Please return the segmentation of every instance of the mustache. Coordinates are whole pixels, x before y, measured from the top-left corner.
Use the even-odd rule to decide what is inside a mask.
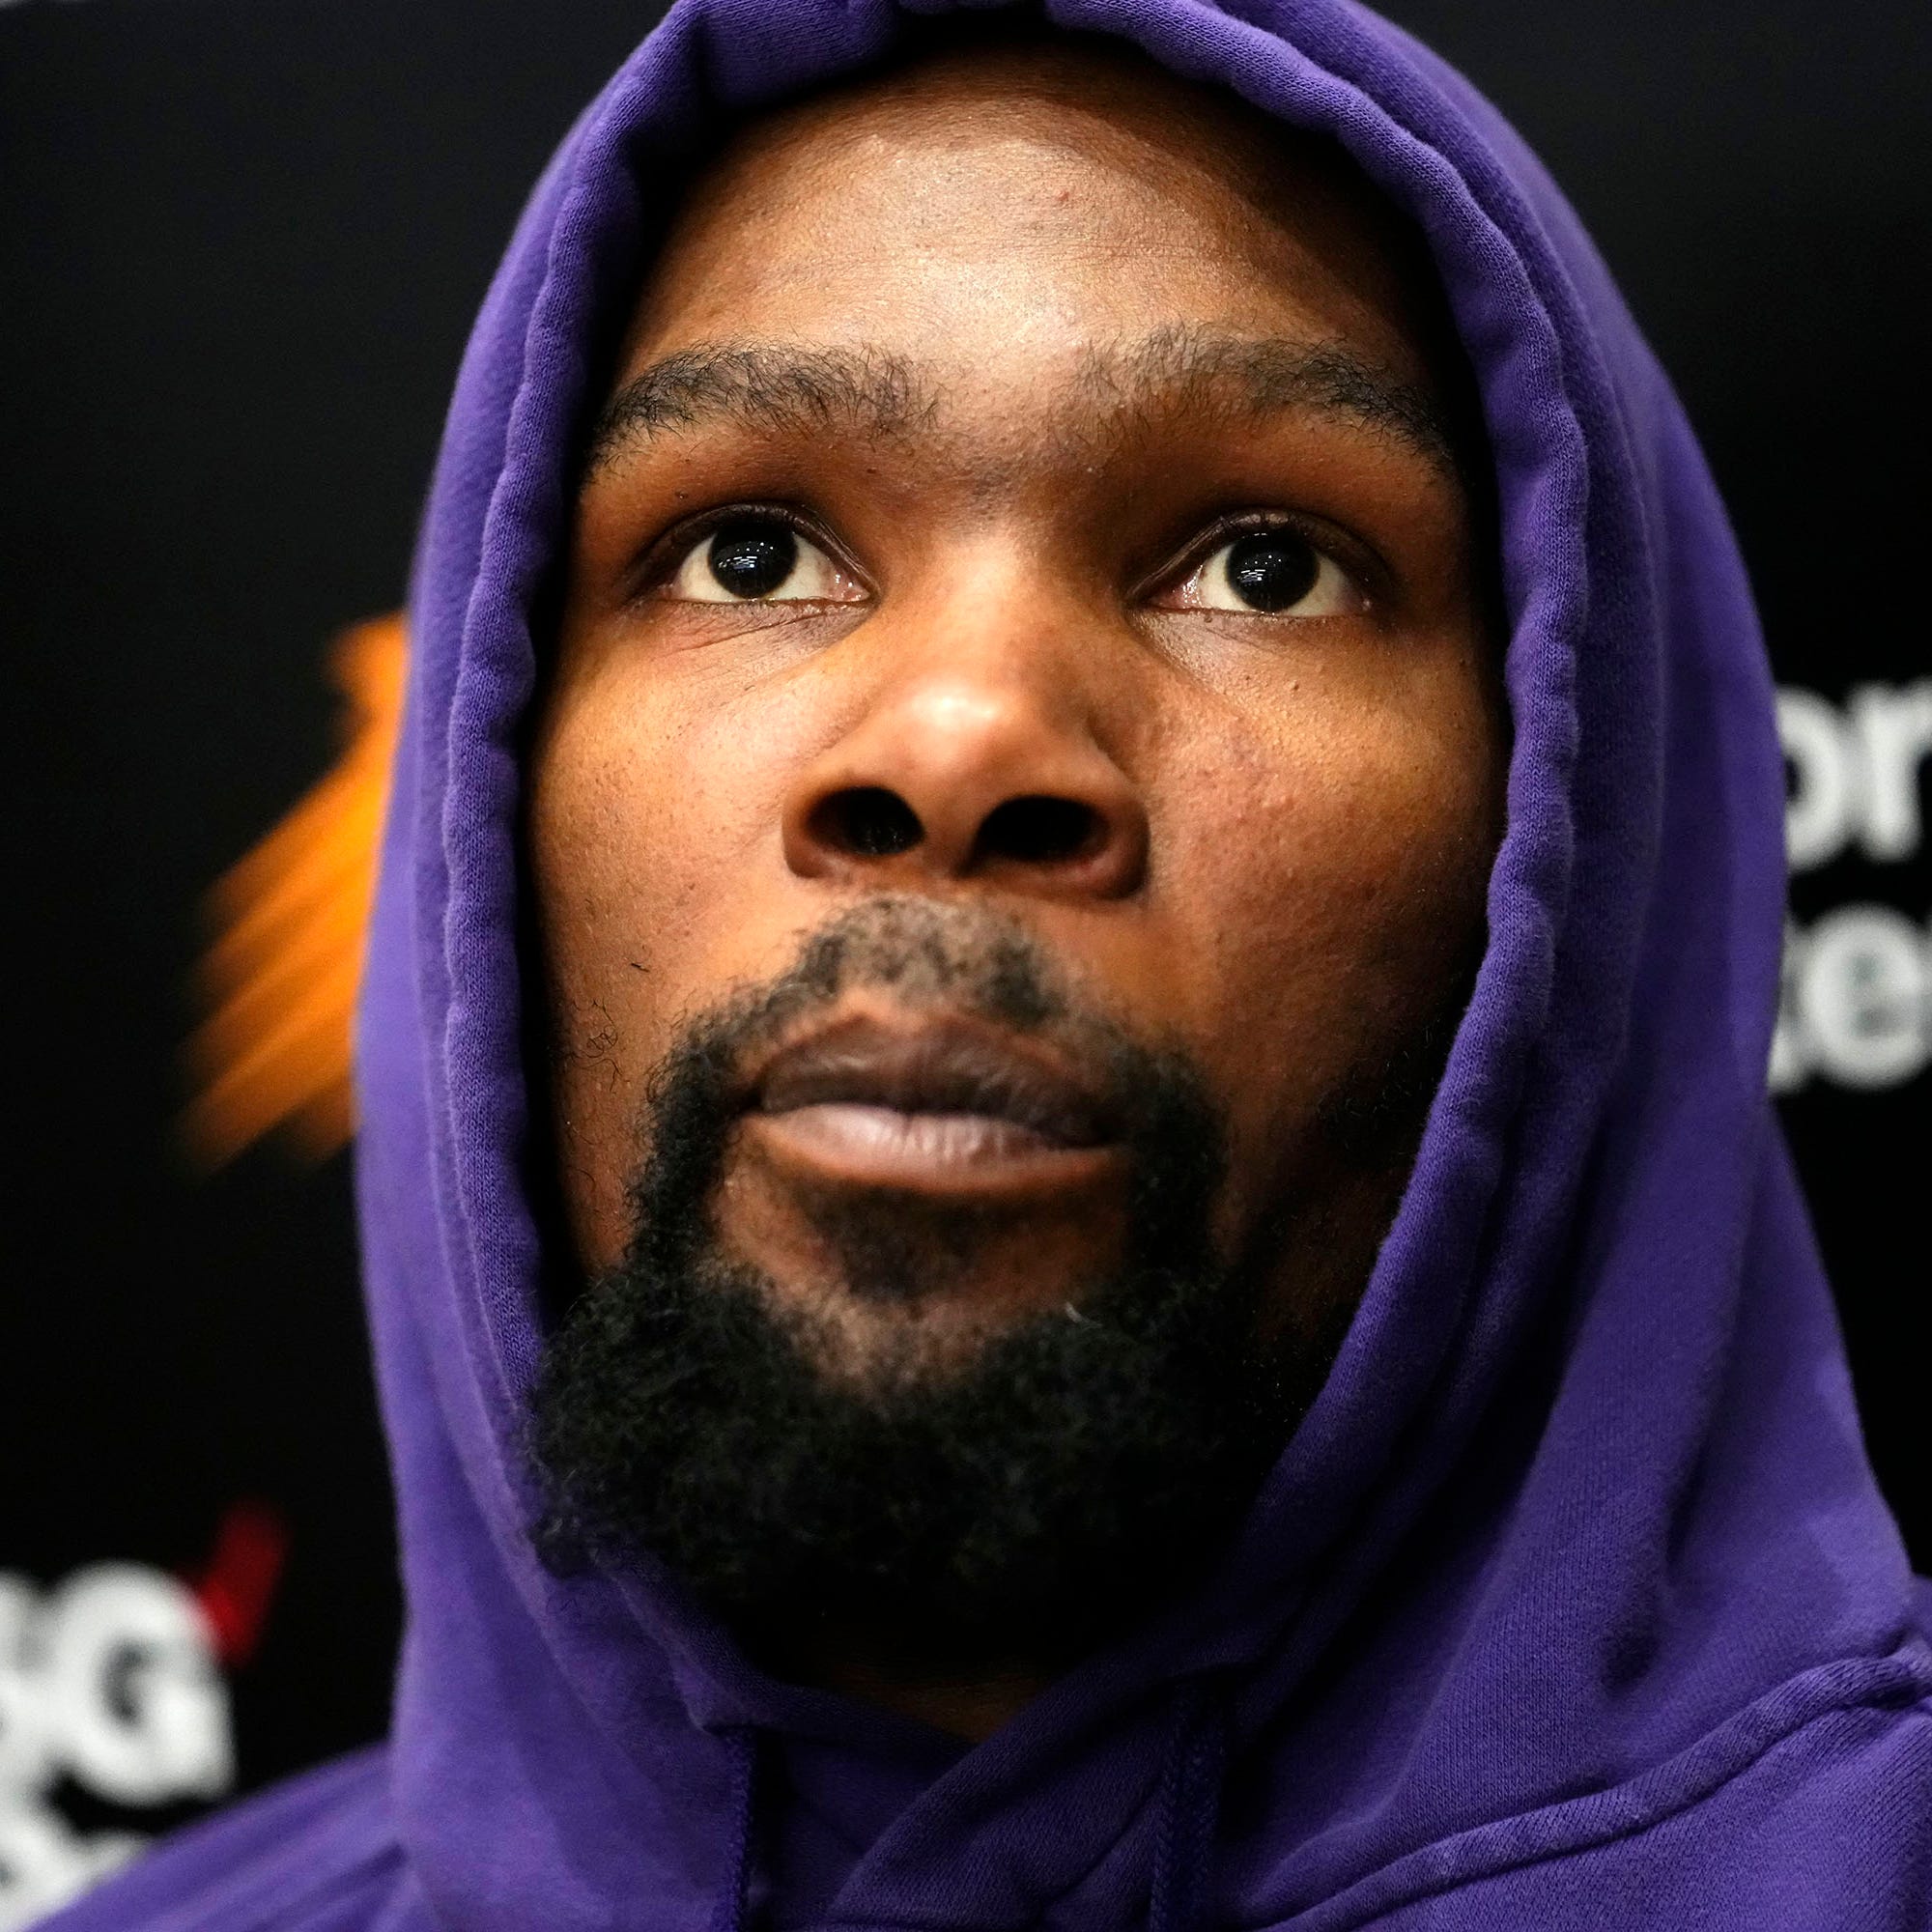
[[[805,936],[791,964],[767,981],[741,986],[716,1008],[691,1018],[647,1083],[638,1138],[645,1155],[631,1190],[636,1259],[646,1265],[678,1266],[709,1219],[703,1208],[734,1125],[747,1107],[783,1105],[851,1091],[889,1094],[895,1081],[917,1109],[985,1111],[1035,1125],[1071,1144],[1100,1136],[1123,1143],[1133,1159],[1130,1191],[1205,1200],[1217,1188],[1224,1169],[1225,1129],[1203,1078],[1189,1057],[1168,1042],[1144,1039],[1079,988],[1021,922],[994,908],[887,894],[849,906]],[[883,995],[922,1031],[896,1043],[840,1012],[841,1003],[861,993]],[[862,1078],[844,1057],[848,1040],[867,1065]]]
[[[1052,964],[1039,942],[1015,919],[987,907],[953,904],[901,895],[884,895],[847,908],[804,937],[793,964],[766,983],[741,988],[698,1027],[713,1049],[742,1053],[777,1043],[793,1028],[862,986],[891,994],[895,1002],[915,1011],[941,1006],[1022,1035],[1035,1035],[1067,1019],[1076,1005],[1065,976]]]

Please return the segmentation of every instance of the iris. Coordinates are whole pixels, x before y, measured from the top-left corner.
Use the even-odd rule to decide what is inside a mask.
[[[1314,589],[1320,574],[1321,560],[1314,549],[1293,530],[1267,528],[1236,539],[1229,548],[1226,566],[1228,582],[1241,599],[1258,611],[1275,612],[1298,603]]]
[[[719,585],[733,597],[751,599],[768,596],[789,578],[797,565],[799,546],[793,530],[774,518],[741,519],[720,527],[711,538],[707,560],[712,575]]]

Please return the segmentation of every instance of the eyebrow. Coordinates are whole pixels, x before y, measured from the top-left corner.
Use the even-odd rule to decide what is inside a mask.
[[[781,434],[838,429],[884,437],[901,433],[933,412],[938,401],[905,358],[873,348],[812,350],[784,345],[696,345],[662,358],[623,384],[603,410],[592,429],[584,461],[585,482],[630,446],[660,433],[722,419]]]
[[[1089,348],[1077,380],[1097,410],[1138,415],[1176,411],[1230,420],[1300,412],[1347,419],[1463,478],[1466,468],[1446,412],[1434,392],[1337,344],[1257,337],[1179,325],[1128,341]],[[909,359],[879,348],[811,349],[782,344],[701,344],[674,352],[624,383],[602,411],[590,433],[582,476],[586,483],[634,446],[658,435],[722,421],[779,434],[841,433],[883,439],[905,433],[937,415],[944,392]]]
[[[1304,412],[1348,419],[1462,476],[1464,466],[1450,417],[1435,392],[1336,343],[1249,336],[1212,328],[1175,325],[1127,343],[1095,348],[1086,357],[1082,380],[1091,392],[1135,412],[1157,408],[1229,419]]]

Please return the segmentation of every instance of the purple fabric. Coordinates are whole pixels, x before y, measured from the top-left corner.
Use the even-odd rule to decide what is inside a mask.
[[[979,1748],[761,1675],[668,1587],[548,1576],[524,1538],[532,1500],[516,1435],[539,1346],[539,1235],[526,1201],[515,908],[520,734],[541,646],[529,613],[563,529],[566,453],[689,154],[719,116],[807,88],[890,46],[913,0],[683,0],[582,120],[538,187],[479,321],[452,407],[413,585],[415,660],[362,1013],[360,1178],[367,1284],[397,1479],[410,1615],[390,1742],[192,1833],[70,1914],[65,1925],[553,1932],[770,1924],[854,1928],[1187,1927],[1900,1928],[1932,1923],[1932,1668],[1903,1551],[1864,1459],[1830,1298],[1764,1086],[1781,924],[1781,776],[1765,655],[1725,516],[1678,407],[1573,214],[1508,128],[1435,57],[1344,0],[1048,0],[1057,23],[1127,36],[1174,70],[1230,87],[1288,123],[1331,133],[1426,229],[1481,382],[1500,484],[1514,737],[1507,835],[1490,886],[1491,942],[1404,1205],[1325,1392],[1276,1465],[1225,1566],[1166,1622],[1081,1667]]]

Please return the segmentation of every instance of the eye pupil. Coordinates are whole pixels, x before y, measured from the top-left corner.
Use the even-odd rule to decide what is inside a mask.
[[[1298,602],[1314,588],[1320,574],[1320,556],[1307,542],[1291,530],[1275,529],[1252,532],[1230,545],[1227,563],[1228,581],[1237,595],[1252,608],[1264,611],[1279,611]]]
[[[797,564],[798,541],[793,531],[784,524],[769,519],[740,521],[720,527],[711,538],[707,559],[713,579],[731,596],[750,599],[768,595],[785,582]]]

